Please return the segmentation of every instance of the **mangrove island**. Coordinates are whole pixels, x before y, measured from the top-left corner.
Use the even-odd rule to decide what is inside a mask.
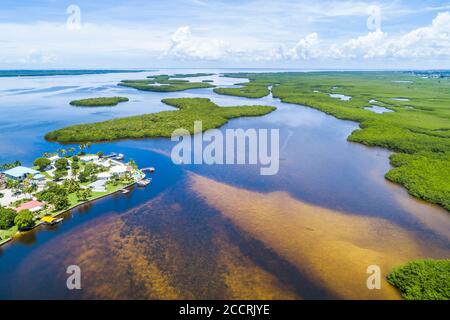
[[[220,127],[229,121],[230,119],[242,117],[261,116],[267,114],[275,110],[275,107],[265,106],[250,106],[220,107],[212,102],[210,99],[202,98],[180,98],[178,99],[165,99],[161,102],[179,109],[172,111],[166,111],[155,113],[116,119],[96,123],[76,125],[57,130],[46,134],[45,138],[48,140],[62,143],[108,141],[124,139],[153,138],[151,137],[170,137],[175,130],[181,128],[187,128],[192,134],[194,131],[194,121],[203,121],[203,131]]]
[[[128,98],[124,97],[102,97],[98,98],[90,98],[86,99],[76,100],[70,102],[70,105],[74,106],[85,107],[92,107],[111,106],[115,106],[123,102],[128,102],[129,100]]]

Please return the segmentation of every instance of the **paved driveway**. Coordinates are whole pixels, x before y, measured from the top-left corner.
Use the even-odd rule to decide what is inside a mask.
[[[3,206],[8,206],[12,203],[19,200],[26,198],[27,197],[23,194],[17,196],[13,196],[12,192],[10,189],[6,189],[0,191],[4,196],[1,198],[0,199],[0,205]]]

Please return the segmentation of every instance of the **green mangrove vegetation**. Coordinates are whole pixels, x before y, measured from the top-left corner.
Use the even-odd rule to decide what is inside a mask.
[[[413,154],[399,153],[393,154],[390,158],[394,168],[386,174],[386,178],[393,182],[399,183],[406,187],[412,195],[427,201],[442,204],[448,210],[450,210],[449,187],[449,182],[450,170],[449,166],[450,162],[450,152],[441,153],[439,152],[434,153],[430,152],[419,152]]]
[[[390,157],[394,168],[385,176],[389,180],[403,185],[414,196],[450,209],[450,78],[422,78],[406,72],[316,72],[307,73],[225,74],[229,77],[250,79],[250,83],[242,83],[242,88],[215,88],[216,93],[254,98],[266,95],[271,85],[274,98],[279,98],[284,102],[309,106],[341,119],[356,121],[361,127],[348,137],[349,141],[361,143],[365,145],[382,147],[398,152]],[[364,108],[373,105],[380,106],[395,112],[377,114]],[[329,95],[348,95],[351,100],[345,101]]]
[[[99,98],[90,98],[86,99],[76,100],[70,102],[70,105],[76,106],[89,107],[110,106],[115,106],[119,104],[120,103],[129,101],[129,99],[125,97],[101,97]]]
[[[174,78],[182,78],[199,77],[203,77],[212,76],[215,74],[213,73],[196,73],[192,74],[176,74],[169,77]]]
[[[450,300],[450,260],[433,260],[429,259],[409,262],[405,265],[395,269],[387,277],[388,282],[400,290],[404,299],[411,300]]]
[[[222,126],[231,119],[240,117],[261,116],[269,113],[277,109],[269,106],[251,106],[219,107],[208,99],[202,98],[181,98],[179,99],[167,99],[161,100],[166,104],[174,107],[178,109],[173,111],[165,111],[157,113],[116,119],[97,123],[71,126],[48,133],[45,138],[50,141],[54,141],[62,143],[81,142],[107,141],[123,139],[132,139],[156,137],[170,137],[174,130],[182,128],[186,129],[193,134],[195,121],[202,121],[204,131]]]
[[[261,98],[269,95],[270,91],[268,87],[271,85],[271,82],[259,81],[252,81],[248,83],[242,83],[236,84],[240,87],[234,88],[215,88],[214,91],[215,93],[223,95],[229,95],[250,98]]]
[[[168,92],[183,91],[192,89],[211,88],[215,87],[209,83],[203,82],[190,82],[187,80],[175,79],[171,79],[171,76],[165,75],[159,75],[157,76],[151,76],[147,79],[141,80],[124,80],[119,83],[120,86],[130,87],[138,90],[158,92]],[[189,75],[178,75],[178,78],[186,77]]]

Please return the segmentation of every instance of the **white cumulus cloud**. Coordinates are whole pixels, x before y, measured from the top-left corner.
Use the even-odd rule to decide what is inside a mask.
[[[299,59],[299,58],[303,59],[316,58],[320,56],[321,54],[319,47],[320,43],[319,42],[319,38],[317,33],[311,33],[299,41],[292,49],[288,50],[287,55],[288,59]]]
[[[351,39],[344,43],[341,47],[335,45],[335,50],[336,58],[376,58],[383,57],[386,55],[388,48],[386,47],[386,43],[388,36],[387,34],[379,30],[371,32],[366,35]]]
[[[53,62],[56,61],[56,57],[54,54],[35,49],[31,49],[27,54],[20,58],[19,57],[19,62],[23,64],[45,65]]]
[[[419,28],[403,34],[391,34],[378,30],[368,33],[364,35],[341,42],[333,42],[321,40],[317,33],[312,33],[303,38],[291,48],[287,49],[282,46],[274,51],[269,55],[275,60],[283,59],[288,60],[333,59],[366,59],[399,58],[415,59],[416,58],[429,58],[450,57],[450,12],[443,12],[438,14],[432,22],[430,26]]]
[[[390,44],[394,56],[403,57],[412,57],[416,58],[445,56],[450,57],[450,12],[443,12],[438,14],[430,26],[417,29],[410,32],[402,36],[398,39]]]
[[[193,61],[216,65],[257,65],[275,65],[279,63],[289,66],[304,66],[313,65],[334,66],[338,61],[367,64],[372,60],[384,66],[387,60],[393,63],[408,61],[410,65],[430,61],[432,65],[442,66],[439,61],[450,62],[450,12],[439,12],[428,25],[417,27],[412,30],[400,33],[379,29],[356,36],[345,36],[343,32],[331,33],[321,31],[320,27],[298,28],[291,32],[286,32],[276,23],[269,28],[266,20],[260,18],[255,25],[247,23],[247,29],[226,20],[228,28],[207,28],[199,22],[189,22],[184,26],[154,26],[143,24],[82,23],[80,30],[69,30],[64,22],[44,22],[20,23],[0,22],[0,68],[38,66],[61,67],[140,66],[156,65],[162,63],[168,65],[187,65]],[[342,5],[339,12],[325,12],[319,7],[307,12],[310,17],[323,12],[319,17],[330,19],[335,16],[364,15],[364,5]],[[260,6],[260,10],[272,12],[272,8]],[[304,34],[298,35],[296,30],[305,30]],[[272,22],[278,21],[273,17]]]
[[[172,44],[166,55],[168,55],[180,58],[210,60],[220,60],[226,58],[230,53],[225,42],[215,39],[207,39],[197,38],[192,35],[189,25],[181,27],[172,34],[171,39]]]

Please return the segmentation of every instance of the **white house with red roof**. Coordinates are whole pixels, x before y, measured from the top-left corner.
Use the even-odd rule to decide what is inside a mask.
[[[38,201],[33,201],[35,200],[24,203],[14,210],[16,210],[16,212],[19,212],[23,210],[28,210],[34,213],[35,213],[44,209],[45,204]]]

